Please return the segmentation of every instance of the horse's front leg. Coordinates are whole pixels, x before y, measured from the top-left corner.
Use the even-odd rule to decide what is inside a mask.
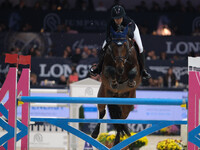
[[[116,73],[117,75],[116,70],[114,67],[110,66],[106,66],[105,69],[104,73],[105,77],[109,80],[111,88],[116,89],[118,87],[118,83],[116,77]]]
[[[107,105],[103,104],[98,104],[99,115],[99,119],[103,119],[103,117],[104,117],[106,112],[105,107]],[[98,123],[95,128],[91,135],[92,137],[96,139],[98,137],[100,128],[100,123]]]
[[[137,74],[137,68],[135,67],[129,71],[128,76],[128,85],[129,87],[133,87],[136,86],[136,81],[134,81],[135,78]]]

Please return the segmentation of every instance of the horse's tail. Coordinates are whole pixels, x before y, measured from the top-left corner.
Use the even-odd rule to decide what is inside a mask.
[[[121,119],[122,111],[120,106],[118,105],[108,105],[108,108],[111,119]],[[129,129],[127,125],[128,124],[113,124],[116,131],[119,132],[120,132],[121,135],[123,135],[127,134],[129,137],[130,135]]]

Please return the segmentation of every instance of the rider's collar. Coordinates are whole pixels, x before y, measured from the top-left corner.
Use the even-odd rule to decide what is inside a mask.
[[[127,41],[127,37],[126,39],[128,32],[128,25],[127,25],[124,30],[120,32],[116,32],[111,25],[110,30],[110,31],[112,39],[112,41],[116,43],[116,44],[120,46],[125,42]]]

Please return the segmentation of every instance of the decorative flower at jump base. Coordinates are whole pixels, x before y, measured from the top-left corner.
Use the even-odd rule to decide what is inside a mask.
[[[161,141],[157,144],[157,150],[184,150],[183,146],[180,140],[168,139]]]
[[[115,135],[116,135],[115,131],[112,131],[108,133],[102,133],[98,136],[97,140],[109,148],[111,148],[113,145],[115,139]],[[141,138],[138,140],[134,142],[128,146],[122,149],[123,150],[135,150],[133,149],[138,148],[139,150],[139,148],[148,144],[148,140],[147,137],[142,137],[144,138]],[[120,141],[126,140],[128,137],[129,136],[125,135],[120,137]],[[132,132],[131,131],[131,136],[134,136],[132,135],[137,134]]]

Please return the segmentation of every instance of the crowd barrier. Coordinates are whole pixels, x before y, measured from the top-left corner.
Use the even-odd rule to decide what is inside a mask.
[[[136,99],[124,98],[71,98],[73,97],[65,98],[37,97],[29,97],[29,84],[30,73],[29,69],[23,69],[21,76],[17,84],[17,68],[10,68],[6,79],[2,88],[0,92],[0,108],[1,116],[5,116],[0,118],[0,126],[8,132],[8,133],[0,137],[0,150],[6,149],[11,150],[16,150],[16,141],[21,140],[21,150],[28,150],[28,128],[29,118],[29,105],[31,102],[44,103],[91,103],[95,104],[99,103],[106,104],[130,104],[128,105],[137,104],[176,105],[187,104],[187,100],[183,100],[175,99],[171,100],[167,99],[142,99],[134,98]],[[188,113],[188,121],[177,121],[155,120],[132,120],[110,119],[102,120],[104,119],[91,119],[59,118],[31,118],[32,121],[38,121],[47,122],[71,133],[89,143],[98,149],[105,150],[109,149],[94,139],[84,133],[73,127],[68,124],[74,122],[89,123],[87,122],[100,123],[135,123],[152,124],[152,127],[146,129],[140,132],[118,144],[111,148],[113,150],[119,150],[137,140],[158,130],[171,125],[176,124],[188,124],[188,150],[198,150],[198,147],[200,147],[199,136],[200,131],[199,120],[199,107],[200,93],[199,95],[200,87],[200,73],[198,70],[200,67],[200,62],[197,67],[195,62],[194,64],[191,57],[189,59],[189,90]],[[17,104],[21,103],[24,102],[22,105],[22,118],[21,122],[16,119],[16,112]],[[2,101],[6,95],[8,95],[8,99],[6,101]],[[17,129],[21,129],[19,133],[16,132]],[[17,102],[17,99],[22,100]],[[73,146],[72,149],[76,149]],[[197,59],[194,60],[196,63]],[[7,119],[9,121],[4,121]]]

